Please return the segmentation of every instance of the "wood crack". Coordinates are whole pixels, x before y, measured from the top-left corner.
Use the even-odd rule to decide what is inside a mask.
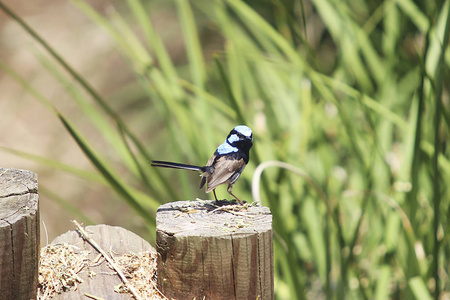
[[[3,221],[7,222],[10,228],[11,249],[12,269],[12,276],[11,295],[14,295],[14,291],[17,289],[15,287],[16,283],[16,275],[14,269],[15,271],[15,262],[14,243],[15,245],[14,240],[13,227],[11,223],[5,220]]]
[[[0,199],[3,198],[5,198],[17,196],[21,196],[29,194],[38,194],[38,192],[37,188],[29,189],[28,190],[28,186],[26,191],[12,193],[4,195],[0,195]]]
[[[231,241],[232,247],[231,246],[232,252],[232,261],[231,259],[232,266],[232,270],[233,270],[232,274],[234,295],[234,299],[237,299],[237,294],[236,287],[237,283],[236,280],[236,276],[235,271],[236,273],[235,260],[234,242],[233,236],[234,235],[230,234]]]

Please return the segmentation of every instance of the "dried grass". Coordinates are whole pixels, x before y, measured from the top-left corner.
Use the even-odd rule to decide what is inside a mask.
[[[114,259],[117,265],[126,277],[131,285],[135,288],[137,294],[144,299],[168,299],[157,289],[156,282],[156,255],[152,252],[144,252],[136,254],[127,254],[119,257],[115,257]],[[129,292],[126,286],[122,284],[116,290],[119,292]]]
[[[95,273],[89,270],[89,267],[99,263],[88,259],[89,251],[84,251],[79,249],[75,246],[67,244],[49,244],[41,250],[39,273],[38,300],[51,299],[55,294],[59,294],[72,289],[76,289],[78,284],[84,281],[77,275],[81,272],[88,272],[89,277],[95,276]],[[134,287],[138,297],[142,299],[157,299],[155,300],[168,299],[159,292],[156,286],[156,254],[153,252],[143,252],[136,254],[126,254],[122,256],[114,257],[115,264],[125,276],[130,284]],[[115,291],[121,293],[130,293],[129,289],[123,283],[115,287]]]
[[[64,244],[49,244],[41,250],[39,270],[38,299],[42,300],[51,298],[57,293],[61,293],[77,287],[78,284],[84,282],[77,274],[89,265],[89,258],[88,260],[89,251],[80,250],[76,247],[66,243]]]

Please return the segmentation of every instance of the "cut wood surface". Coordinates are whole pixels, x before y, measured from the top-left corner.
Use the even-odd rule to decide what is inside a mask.
[[[158,287],[168,298],[181,299],[273,299],[273,254],[272,217],[268,207],[253,206],[238,209],[238,205],[229,205],[217,208],[214,201],[180,201],[164,204],[157,210],[157,229],[156,246],[158,254]]]
[[[0,168],[0,299],[35,299],[37,290],[39,251],[40,247],[39,242],[39,218],[37,184],[37,175],[33,172],[21,170]]]
[[[83,239],[77,231],[70,231],[54,239],[53,244],[67,244],[72,245],[80,251],[90,251],[87,258],[90,266],[76,275],[84,281],[78,284],[76,289],[70,289],[69,291],[58,294],[52,299],[68,300],[75,299],[87,299],[86,294],[104,299],[132,299],[131,294],[119,293],[115,292],[115,288],[123,284],[116,272],[110,268],[105,260],[99,256],[99,252]],[[155,250],[149,243],[137,235],[123,228],[104,225],[98,225],[94,226],[88,226],[84,229],[88,234],[106,253],[116,257],[121,255]]]

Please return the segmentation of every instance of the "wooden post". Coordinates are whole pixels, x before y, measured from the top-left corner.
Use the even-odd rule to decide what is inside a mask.
[[[0,168],[0,299],[36,299],[38,276],[39,248],[39,216],[37,186],[37,174],[28,171]]]
[[[156,220],[157,225],[156,246],[158,254],[157,267],[158,288],[169,298],[182,299],[246,299],[273,299],[273,253],[272,218],[269,208],[252,206],[247,209],[234,211],[223,207],[218,210],[213,201],[181,201],[162,205],[158,210]]]

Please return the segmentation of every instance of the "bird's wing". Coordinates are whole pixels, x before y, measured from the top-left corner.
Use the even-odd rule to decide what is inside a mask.
[[[216,188],[217,186],[226,182],[230,179],[231,176],[245,166],[245,163],[243,159],[236,160],[232,159],[228,159],[222,155],[216,162],[214,167],[214,171],[207,179],[207,187],[206,192],[209,192]]]
[[[202,189],[206,182],[206,179],[211,175],[211,171],[210,169],[203,173],[201,175],[202,178],[199,187],[199,189]],[[215,158],[216,158],[216,154],[214,154],[208,161],[205,167],[211,167],[214,162]]]
[[[216,153],[212,156],[211,156],[206,165],[207,166],[212,166],[212,164],[213,164],[216,157],[217,156]]]

